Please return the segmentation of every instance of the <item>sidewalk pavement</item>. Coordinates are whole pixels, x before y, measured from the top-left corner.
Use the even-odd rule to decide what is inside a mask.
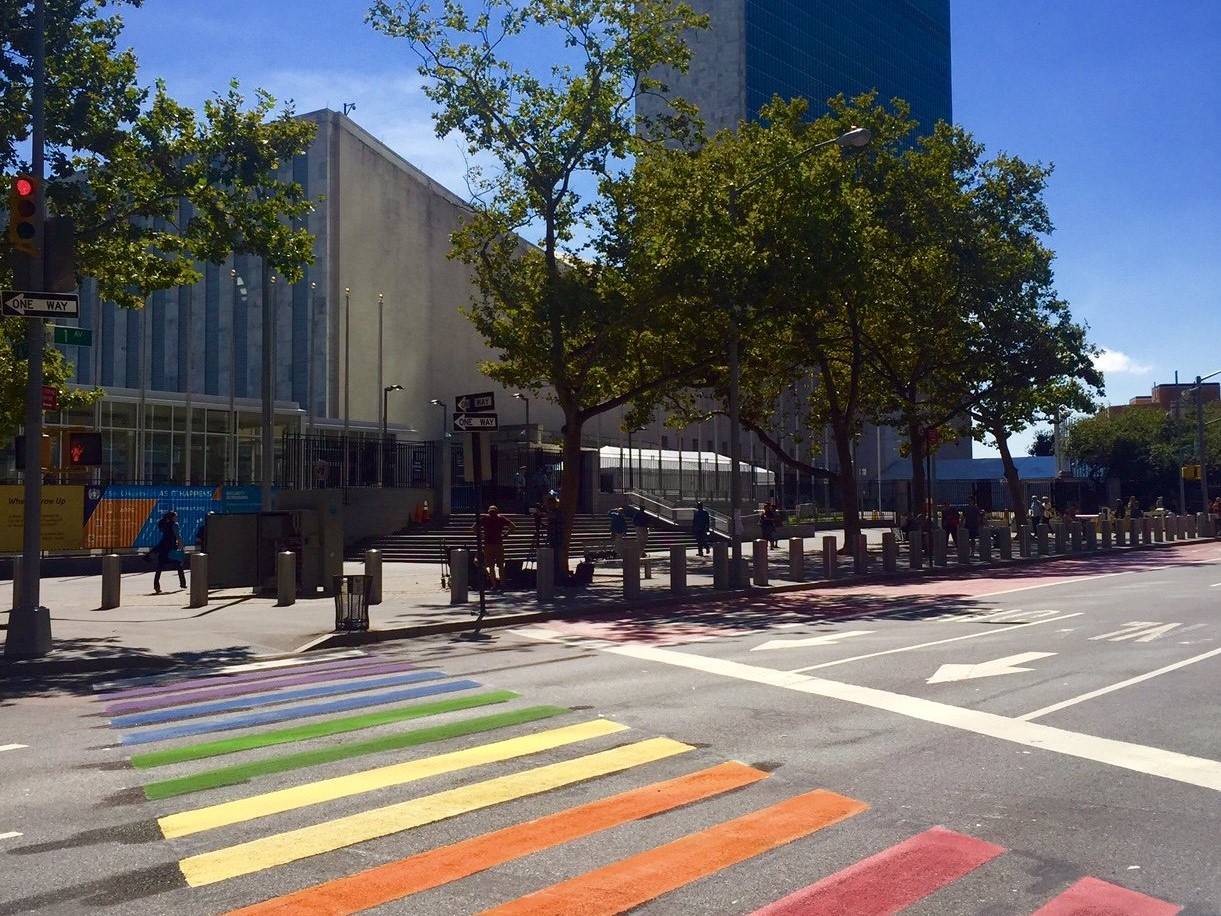
[[[101,576],[80,576],[43,579],[42,603],[51,609],[55,648],[49,657],[32,663],[105,667],[106,663],[148,667],[182,663],[202,655],[214,660],[248,660],[253,657],[438,632],[456,632],[472,629],[479,595],[473,589],[467,606],[450,606],[448,590],[441,590],[439,565],[386,563],[383,567],[383,603],[370,608],[371,630],[368,634],[334,634],[334,598],[298,599],[293,606],[277,607],[274,598],[254,597],[245,590],[212,591],[207,608],[187,608],[189,592],[177,589],[173,574],[162,577],[165,594],[152,594],[152,572],[129,573],[122,576],[122,606],[100,611]],[[652,577],[641,580],[641,601],[630,606],[623,601],[620,564],[599,562],[592,585],[584,589],[558,589],[554,599],[541,603],[532,591],[488,593],[486,626],[510,625],[549,618],[604,613],[653,604],[694,604],[728,595],[712,589],[711,557],[698,557],[692,549],[688,553],[688,594],[679,597],[669,592],[669,557],[652,554]],[[799,583],[789,574],[787,541],[769,554],[769,590],[785,591],[828,586],[822,574],[821,545],[826,532],[805,540],[805,575]],[[839,584],[864,584],[872,580],[852,575],[852,558],[839,556]],[[880,530],[871,541],[870,573],[881,574]],[[928,574],[953,578],[970,571],[951,565]],[[11,607],[11,582],[0,583],[0,608]],[[30,662],[0,663],[0,674],[14,671]],[[345,572],[363,572],[363,563],[346,563]],[[8,611],[0,611],[0,627],[7,624]],[[751,544],[744,544],[743,556],[751,557]],[[900,574],[906,567],[906,555],[900,558]],[[1041,559],[1015,560],[1013,564],[1037,562]]]

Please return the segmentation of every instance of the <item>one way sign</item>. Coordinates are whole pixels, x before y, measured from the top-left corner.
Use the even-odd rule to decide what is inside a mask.
[[[453,432],[491,432],[498,431],[498,414],[454,414],[453,419]]]
[[[455,400],[455,413],[476,413],[487,412],[495,410],[495,403],[494,392],[482,392],[458,396]]]
[[[8,316],[39,318],[77,317],[79,313],[79,300],[77,294],[69,293],[27,292],[22,291],[4,290],[0,302],[3,315]]]

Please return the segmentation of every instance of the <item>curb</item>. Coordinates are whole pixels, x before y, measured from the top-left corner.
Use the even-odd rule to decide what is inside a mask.
[[[1219,538],[1196,538],[1191,540],[1161,542],[1071,554],[1019,557],[1012,560],[973,564],[969,567],[951,566],[861,575],[849,573],[832,580],[825,579],[771,586],[720,590],[684,595],[668,595],[631,602],[620,601],[605,607],[594,606],[577,609],[548,609],[485,617],[479,629],[517,626],[554,620],[575,619],[619,615],[626,611],[646,610],[666,606],[678,608],[700,605],[735,597],[760,596],[888,583],[902,583],[926,579],[949,580],[969,578],[976,572],[1035,566],[1052,561],[1079,561],[1106,556],[1121,556],[1129,553],[1221,542]],[[296,649],[296,653],[338,648],[347,648],[396,640],[475,630],[474,618],[373,630],[324,634]]]

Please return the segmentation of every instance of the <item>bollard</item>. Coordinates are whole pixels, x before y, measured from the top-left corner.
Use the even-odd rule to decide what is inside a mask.
[[[653,578],[652,571],[652,558],[646,553],[642,553],[641,560],[642,575],[643,579],[650,580]]]
[[[908,544],[909,546],[909,568],[915,570],[919,570],[923,568],[923,537],[921,532],[913,530],[909,536]]]
[[[857,539],[856,548],[854,552],[854,572],[859,575],[864,575],[868,573],[869,562],[868,543],[867,536],[863,533],[859,533]]]
[[[365,568],[365,575],[369,577],[368,582],[368,597],[367,602],[369,606],[382,604],[383,599],[383,580],[382,557],[381,552],[376,549],[365,550],[364,558]]]
[[[1032,533],[1031,528],[1026,525],[1020,525],[1017,530],[1018,532],[1018,543],[1019,557],[1023,558],[1027,558],[1031,556],[1031,541]]]
[[[459,605],[469,603],[469,551],[465,549],[453,549],[450,554],[450,605]]]
[[[753,571],[753,584],[762,588],[768,585],[768,553],[769,545],[766,540],[759,539],[754,541],[752,545]]]
[[[947,565],[947,544],[948,534],[944,529],[938,528],[931,529],[932,543],[932,561],[934,566],[943,567]]]
[[[277,606],[289,606],[295,604],[296,594],[296,554],[291,551],[282,551],[277,553],[276,562]]]
[[[999,552],[999,558],[1003,561],[1011,561],[1013,558],[1013,550],[1012,531],[1007,524],[1005,526],[998,528],[999,542],[998,546]]]
[[[686,548],[680,545],[671,546],[670,555],[670,589],[672,593],[681,593],[686,591],[687,585],[687,572],[686,565],[687,555]]]
[[[1101,549],[1108,550],[1112,549],[1113,533],[1112,521],[1109,519],[1101,519],[1099,524],[1101,540]]]
[[[958,565],[969,565],[971,561],[972,544],[972,540],[964,529],[960,528],[958,534],[955,545],[956,549],[956,557]]]
[[[1165,540],[1168,542],[1173,542],[1179,538],[1178,532],[1179,528],[1177,515],[1167,514],[1164,519],[1165,531]]]
[[[1083,529],[1085,541],[1085,550],[1092,552],[1098,550],[1098,523],[1095,521],[1087,521],[1083,523]]]
[[[121,602],[121,557],[116,554],[108,554],[102,557],[102,586],[101,609],[111,609],[119,607]]]
[[[1163,516],[1156,516],[1152,519],[1153,529],[1153,538],[1154,542],[1159,543],[1165,542],[1165,520]]]
[[[536,580],[536,594],[539,601],[549,600],[555,595],[555,552],[553,548],[542,548],[538,550]],[[632,541],[624,541],[624,545],[636,543]],[[637,564],[637,572],[639,556],[636,552]]]
[[[1125,546],[1126,540],[1126,534],[1128,530],[1128,519],[1115,519],[1114,527],[1115,543],[1116,547],[1121,547]]]
[[[804,539],[795,537],[789,539],[789,561],[790,567],[789,574],[789,578],[794,581],[801,581],[804,577]]]
[[[206,553],[197,552],[190,555],[190,593],[189,607],[194,608],[206,607],[208,602],[208,557]]]
[[[1070,544],[1070,549],[1072,553],[1081,553],[1083,545],[1081,525],[1075,521],[1069,526]]]
[[[1212,536],[1211,525],[1211,518],[1206,512],[1197,513],[1195,533],[1197,537],[1206,538]]]
[[[1189,539],[1195,539],[1197,536],[1197,517],[1193,514],[1187,514],[1184,519],[1185,525],[1185,537]]]
[[[635,601],[639,599],[641,594],[641,553],[636,539],[628,539],[623,542],[623,596],[626,601]]]
[[[1142,545],[1148,546],[1152,544],[1154,527],[1152,519],[1146,516],[1141,519],[1141,541]]]
[[[895,573],[897,570],[897,548],[895,536],[893,531],[884,531],[882,538],[883,571],[886,573]]]
[[[1054,554],[1061,555],[1067,552],[1067,530],[1062,520],[1056,519],[1052,530],[1053,534]]]
[[[1038,525],[1037,540],[1037,552],[1039,556],[1047,556],[1049,553],[1049,542],[1050,528],[1045,524]]]
[[[980,534],[978,542],[978,552],[979,560],[984,563],[990,563],[992,558],[992,530],[991,526],[987,524],[983,524],[980,529]]]
[[[749,588],[752,580],[751,573],[751,559],[745,556],[740,559],[740,573],[738,579],[741,588]]]
[[[822,543],[823,577],[829,579],[835,579],[838,575],[838,560],[836,550],[836,538],[833,536],[823,536]]]
[[[729,545],[723,541],[719,541],[712,546],[713,568],[713,583],[715,589],[727,589],[729,585]]]

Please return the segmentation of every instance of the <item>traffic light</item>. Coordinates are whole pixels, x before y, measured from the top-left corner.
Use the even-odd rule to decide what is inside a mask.
[[[15,250],[30,256],[37,256],[42,249],[44,214],[39,204],[40,181],[32,176],[26,175],[18,175],[12,179],[8,199],[9,220],[8,225],[8,240]]]
[[[100,433],[90,432],[73,432],[68,435],[68,446],[63,465],[68,468],[97,466],[103,464],[102,445],[102,438]]]

